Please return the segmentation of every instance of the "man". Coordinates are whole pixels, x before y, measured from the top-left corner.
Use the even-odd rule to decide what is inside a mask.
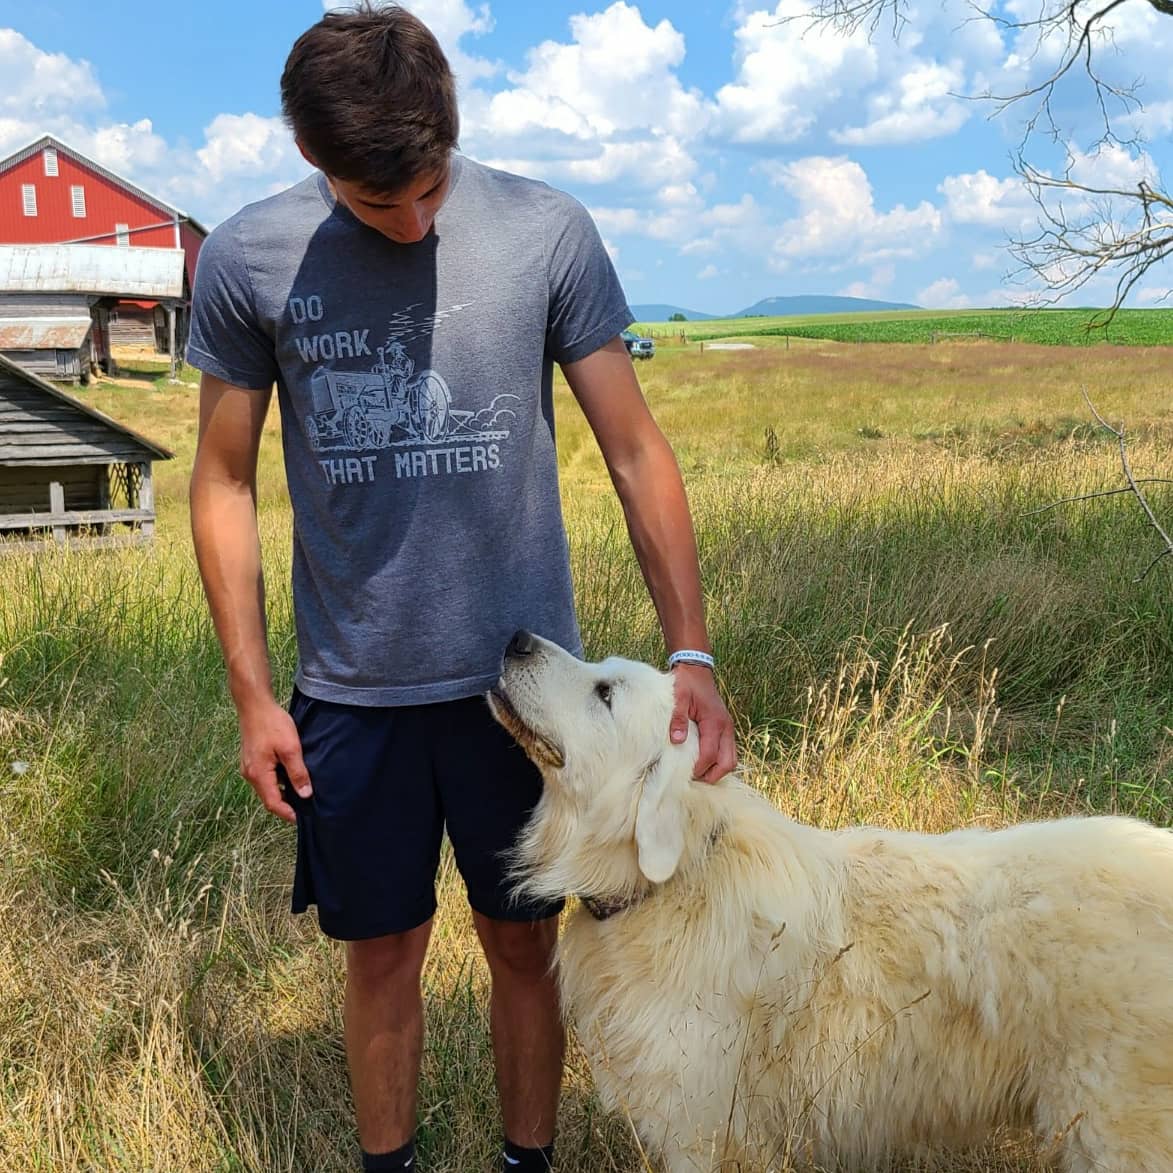
[[[346,942],[345,1039],[365,1170],[413,1168],[416,1089],[423,1031],[420,977],[435,907],[433,881],[446,825],[492,976],[491,1027],[505,1138],[505,1170],[550,1168],[564,1042],[550,960],[560,907],[513,904],[500,860],[540,795],[540,777],[491,718],[481,697],[496,679],[502,650],[515,629],[528,627],[580,652],[557,484],[551,366],[558,361],[601,446],[670,650],[681,652],[672,735],[681,740],[690,717],[701,728],[697,777],[714,782],[735,765],[734,733],[711,672],[693,533],[677,463],[647,409],[620,338],[632,317],[593,223],[580,204],[542,184],[491,170],[459,156],[453,75],[430,31],[403,9],[366,7],[326,16],[295,43],[282,78],[283,110],[304,156],[319,172],[291,189],[244,209],[211,234],[200,255],[188,359],[202,371],[199,445],[191,485],[193,538],[240,722],[242,771],[269,811],[298,824],[293,910],[316,904],[322,931]],[[293,589],[300,664],[288,713],[272,695],[254,495],[257,451],[273,383],[277,382],[287,478],[294,515]]]

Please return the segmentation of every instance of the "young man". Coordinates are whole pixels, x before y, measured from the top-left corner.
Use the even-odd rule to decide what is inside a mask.
[[[435,907],[433,882],[446,825],[492,975],[491,1029],[506,1145],[502,1168],[519,1172],[550,1167],[564,1043],[550,959],[560,907],[512,904],[500,862],[539,796],[541,778],[493,720],[481,698],[497,677],[502,651],[515,629],[528,628],[580,651],[556,477],[551,364],[559,363],[601,446],[670,650],[681,651],[672,735],[680,740],[690,717],[701,729],[697,777],[714,782],[736,764],[732,725],[712,678],[692,527],[677,463],[647,409],[620,338],[632,317],[593,223],[579,203],[545,185],[482,167],[459,155],[453,76],[431,32],[403,9],[367,7],[328,15],[296,41],[282,77],[283,110],[305,157],[319,172],[291,189],[244,209],[213,232],[200,254],[188,361],[202,370],[199,444],[191,485],[193,538],[240,722],[242,771],[268,810],[298,825],[293,910],[316,904],[322,931],[346,942],[345,1040],[365,1169],[414,1168],[415,1098],[423,1031],[420,977]],[[273,697],[255,505],[256,454],[273,384],[277,383],[287,478],[294,516],[293,584],[299,663],[289,712]]]

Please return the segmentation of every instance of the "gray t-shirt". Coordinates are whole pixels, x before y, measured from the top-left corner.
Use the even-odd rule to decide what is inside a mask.
[[[580,360],[617,335],[633,318],[593,221],[580,203],[544,184],[494,170],[454,154],[450,192],[428,236],[417,244],[399,245],[363,225],[335,200],[321,174],[241,211],[210,234],[199,255],[187,357],[193,366],[240,387],[262,390],[277,382],[286,472],[294,519],[292,575],[299,656],[297,687],[317,699],[367,705],[416,704],[476,695],[497,680],[502,650],[515,629],[528,628],[577,653],[581,651],[557,481],[551,364]]]

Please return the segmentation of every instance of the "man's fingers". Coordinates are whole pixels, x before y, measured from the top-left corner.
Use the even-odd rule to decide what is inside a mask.
[[[719,749],[718,736],[713,727],[714,722],[702,721],[698,723],[699,742],[697,758],[694,764],[693,776],[695,780],[716,781],[708,776],[719,760]]]
[[[701,779],[714,784],[737,767],[736,740],[731,728],[724,728],[721,733],[719,747],[714,764],[705,772]]]
[[[299,744],[294,750],[279,751],[279,755],[287,777],[292,787],[302,799],[307,799],[312,796],[312,786],[310,776],[304,762]]]
[[[271,768],[252,777],[246,774],[247,779],[253,787],[265,808],[271,813],[291,823],[296,823],[296,815],[293,809],[282,797],[275,767]]]

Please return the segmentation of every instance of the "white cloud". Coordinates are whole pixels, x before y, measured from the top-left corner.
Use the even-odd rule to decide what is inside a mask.
[[[941,278],[916,294],[915,301],[926,308],[935,309],[955,309],[968,308],[973,304],[971,299],[962,293],[959,283],[954,278]]]
[[[886,213],[876,210],[872,188],[864,169],[858,163],[843,157],[813,156],[787,164],[776,164],[766,168],[773,182],[787,190],[798,204],[799,214],[781,226],[773,246],[773,263],[784,267],[788,259],[808,257],[828,257],[865,264],[896,257],[914,257],[925,253],[941,229],[941,213],[926,201],[911,209],[899,204]]]
[[[1139,180],[1159,183],[1159,172],[1152,158],[1145,152],[1137,154],[1122,146],[1114,144],[1106,144],[1086,153],[1070,146],[1072,159],[1070,175],[1075,182],[1094,188],[1135,191]]]
[[[1036,219],[1037,207],[1021,181],[1013,177],[999,180],[982,169],[976,172],[946,177],[936,189],[945,196],[944,212],[953,223],[1017,230]]]
[[[632,132],[650,132],[679,137],[694,134],[704,117],[700,95],[684,89],[674,72],[684,58],[684,38],[667,19],[651,27],[645,23],[638,8],[619,0],[601,12],[570,17],[571,43],[546,40],[528,51],[526,69],[508,74],[512,87],[495,94],[477,111],[472,131],[478,135],[515,135],[531,129],[555,130],[574,137],[607,140]]]
[[[896,272],[893,265],[884,265],[874,269],[867,280],[857,280],[839,291],[841,296],[874,299],[884,297],[895,279]]]
[[[743,14],[743,22],[735,33],[738,72],[736,80],[717,90],[714,131],[743,143],[783,143],[798,140],[814,125],[819,111],[849,90],[855,90],[874,80],[879,71],[879,52],[862,30],[843,36],[821,27],[811,28],[801,19],[811,8],[804,0],[780,0],[773,12],[759,11]]]
[[[1154,306],[1173,301],[1173,288],[1154,286],[1140,288],[1135,294],[1136,301],[1141,305]]]
[[[240,175],[277,173],[293,160],[300,162],[300,155],[288,130],[280,118],[266,118],[251,113],[241,115],[219,114],[205,130],[206,144],[196,154],[208,178],[214,183]]]
[[[697,273],[697,280],[710,280],[720,275],[720,271],[715,264],[709,264]]]
[[[832,132],[831,138],[845,145],[875,145],[906,143],[942,137],[955,133],[968,119],[970,110],[963,100],[955,96],[964,84],[959,67],[955,64],[947,66],[931,62],[916,64],[897,79],[892,87],[870,98],[867,104],[869,121],[866,125]]]
[[[463,94],[463,142],[470,154],[499,166],[536,177],[571,184],[629,183],[641,188],[688,185],[698,167],[686,143],[697,135],[707,119],[701,95],[684,87],[675,73],[686,52],[683,35],[666,19],[649,26],[636,6],[617,0],[602,11],[575,15],[570,20],[570,42],[546,40],[528,50],[526,68],[508,75],[509,86],[493,94],[478,88]]]
[[[51,54],[40,50],[13,28],[0,28],[0,77],[4,78],[0,92],[0,115],[22,120],[31,114],[34,119],[43,119],[94,106],[105,107],[105,99],[92,67],[87,61],[71,59],[64,54]],[[26,136],[31,140],[37,136],[34,131]]]

